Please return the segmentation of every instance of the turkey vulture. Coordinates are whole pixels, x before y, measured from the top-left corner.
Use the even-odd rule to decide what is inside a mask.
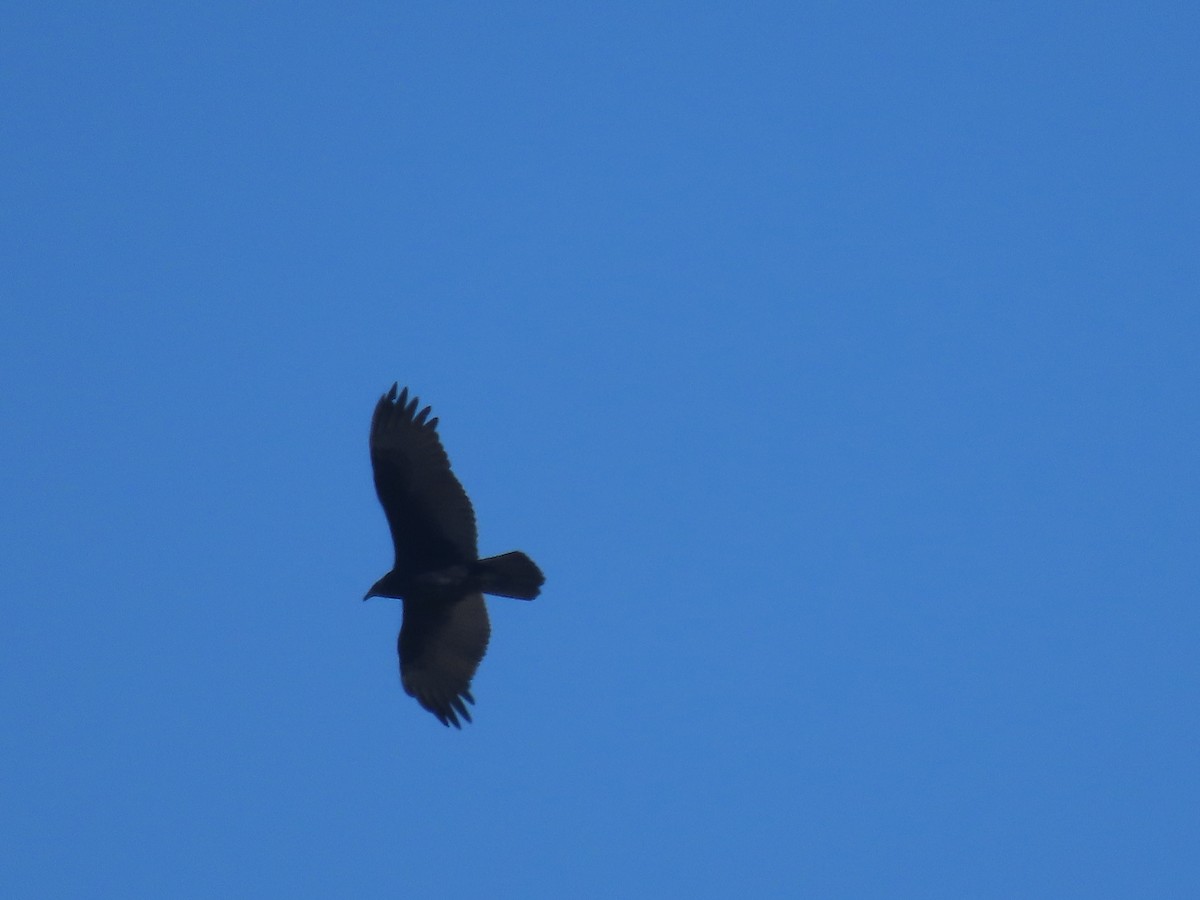
[[[454,474],[436,431],[438,418],[429,418],[430,406],[418,411],[419,402],[396,384],[377,403],[372,419],[369,443],[376,490],[387,519],[395,549],[394,568],[373,585],[364,598],[389,597],[402,600],[403,619],[398,641],[401,682],[406,692],[447,726],[461,727],[459,719],[472,720],[464,701],[474,704],[470,683],[487,647],[490,631],[483,593],[527,600],[537,597],[545,577],[530,558],[519,550],[483,559],[478,558],[476,524],[470,500]]]

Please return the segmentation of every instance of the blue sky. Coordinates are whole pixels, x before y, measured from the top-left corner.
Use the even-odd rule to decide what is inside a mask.
[[[0,882],[7,896],[1015,897],[1186,896],[1200,885],[1198,477],[1200,295],[1196,11],[1186,4],[629,3],[93,4],[11,2],[0,9],[0,422],[0,591],[5,605]],[[394,653],[399,605],[359,598],[390,564],[390,540],[371,485],[365,437],[373,402],[396,379],[434,406],[454,468],[474,499],[483,551],[527,550],[548,575],[537,602],[490,600],[494,641],[475,681],[476,723],[447,731],[401,692]]]

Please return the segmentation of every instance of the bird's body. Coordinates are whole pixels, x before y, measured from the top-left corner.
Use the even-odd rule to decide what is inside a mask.
[[[437,418],[429,418],[429,406],[417,413],[418,401],[396,385],[378,401],[371,424],[370,449],[376,490],[388,521],[395,547],[394,568],[375,583],[364,599],[374,596],[398,598],[403,602],[403,625],[397,642],[403,688],[444,724],[461,728],[459,718],[471,719],[465,703],[475,702],[469,690],[472,677],[487,648],[490,632],[483,593],[530,600],[537,596],[544,581],[541,571],[526,555],[518,551],[484,559],[478,559],[475,519],[470,500],[454,475],[436,432]]]

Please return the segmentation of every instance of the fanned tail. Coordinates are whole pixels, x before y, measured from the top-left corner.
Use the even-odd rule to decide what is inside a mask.
[[[519,551],[513,551],[505,554],[479,560],[474,567],[474,574],[478,579],[479,590],[488,594],[532,601],[538,595],[545,579],[542,572],[527,555]]]

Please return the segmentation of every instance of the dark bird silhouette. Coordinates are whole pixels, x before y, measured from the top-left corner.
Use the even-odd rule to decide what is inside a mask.
[[[436,430],[438,418],[429,418],[430,406],[417,411],[420,402],[395,384],[377,403],[372,420],[369,445],[376,490],[390,528],[395,550],[394,568],[373,585],[364,598],[389,597],[403,601],[403,620],[397,643],[403,689],[446,725],[461,728],[460,719],[472,721],[466,703],[474,704],[470,682],[487,649],[490,631],[483,593],[532,601],[544,582],[544,575],[528,556],[518,550],[482,560],[478,558],[476,525],[472,505],[453,472]]]

